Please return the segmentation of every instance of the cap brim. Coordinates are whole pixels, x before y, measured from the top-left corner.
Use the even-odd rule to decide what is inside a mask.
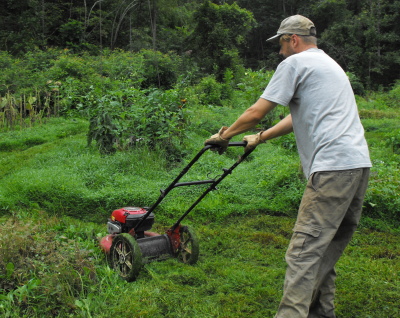
[[[274,41],[278,40],[281,35],[282,34],[276,34],[276,35],[266,40],[267,41]]]

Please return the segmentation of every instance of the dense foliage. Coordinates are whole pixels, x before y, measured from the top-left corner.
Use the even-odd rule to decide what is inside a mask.
[[[21,0],[15,1],[5,0],[0,3],[0,50],[19,55],[36,49],[57,48],[71,50],[76,53],[87,51],[98,55],[103,48],[118,49],[137,52],[144,49],[150,49],[166,53],[172,52],[190,58],[191,63],[197,63],[205,71],[218,73],[219,80],[225,69],[239,64],[256,69],[263,67],[273,69],[277,62],[276,47],[265,42],[268,37],[275,33],[282,19],[290,15],[299,13],[310,17],[316,24],[321,47],[337,60],[346,70],[355,73],[369,87],[387,86],[399,78],[399,42],[400,27],[398,23],[400,7],[400,0],[373,0],[369,1],[351,0],[312,1],[252,0],[203,1],[191,0],[107,0],[97,1]]]

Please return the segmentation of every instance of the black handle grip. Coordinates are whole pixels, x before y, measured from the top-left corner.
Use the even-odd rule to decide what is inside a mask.
[[[245,147],[247,145],[247,141],[243,141],[239,142],[229,142],[228,147]],[[205,146],[206,149],[213,148],[218,148],[221,146],[217,145],[209,144]]]
[[[240,146],[245,147],[247,145],[247,141],[242,141],[240,142],[230,142],[228,145],[229,147],[234,146]]]

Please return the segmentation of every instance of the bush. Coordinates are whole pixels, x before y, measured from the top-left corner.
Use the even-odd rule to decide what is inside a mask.
[[[88,135],[88,144],[95,140],[98,148],[102,154],[113,153],[118,149],[126,149],[141,145],[146,145],[153,148],[157,146],[166,149],[171,158],[179,158],[180,151],[176,148],[182,143],[185,125],[182,109],[183,105],[179,98],[178,91],[174,90],[163,91],[155,89],[144,91],[140,91],[133,89],[129,89],[120,94],[116,92],[114,95],[105,96],[90,110],[91,114],[90,125]]]
[[[190,73],[191,69],[188,63],[183,67],[182,58],[174,53],[165,54],[151,50],[143,50],[137,53],[105,50],[100,55],[76,54],[66,49],[61,51],[50,49],[46,51],[36,51],[30,52],[20,59],[14,58],[6,53],[1,53],[0,96],[10,92],[16,98],[27,96],[36,96],[38,105],[49,105],[50,113],[75,114],[78,109],[80,115],[87,115],[86,110],[92,106],[109,91],[115,91],[129,88],[144,89],[152,88],[169,89],[174,87],[179,76],[186,72]]]
[[[198,96],[200,103],[204,105],[209,105],[222,106],[223,94],[223,85],[216,80],[215,76],[211,75],[201,79],[200,83],[195,86],[195,91]]]
[[[388,93],[389,94],[385,94],[385,99],[386,99],[389,106],[398,109],[400,106],[400,81],[397,81]]]
[[[400,205],[400,196],[399,192],[400,182],[400,169],[397,161],[391,161],[373,160],[373,167],[371,170],[371,176],[365,199],[364,214],[370,217],[385,220],[389,220],[398,226],[400,225],[400,216],[398,208]]]
[[[351,72],[346,72],[353,90],[355,94],[359,95],[363,95],[365,94],[365,90],[361,80],[353,73]]]
[[[247,70],[244,75],[241,79],[241,82],[237,84],[237,85],[240,90],[240,98],[245,100],[250,103],[254,103],[261,95],[267,86],[274,73],[273,71],[269,71],[261,70],[257,71]]]
[[[180,69],[182,62],[180,57],[172,52],[168,54],[164,54],[160,52],[151,50],[143,50],[139,52],[143,57],[143,77],[144,79],[141,84],[141,87],[145,89],[149,88],[170,89],[174,86],[177,80]]]
[[[76,55],[70,54],[62,54],[54,61],[52,66],[47,73],[50,79],[60,80],[63,81],[67,78],[72,77],[80,80],[84,79],[88,79],[95,75],[94,68],[90,66],[88,59]]]

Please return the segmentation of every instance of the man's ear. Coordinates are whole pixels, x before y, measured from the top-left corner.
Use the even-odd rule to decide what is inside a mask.
[[[293,34],[291,38],[291,42],[292,40],[293,45],[295,48],[298,47],[300,39],[296,34]]]
[[[293,36],[292,34],[291,42],[292,40],[292,45],[295,51],[301,47],[302,42],[301,42],[302,40],[298,35],[294,34]]]

